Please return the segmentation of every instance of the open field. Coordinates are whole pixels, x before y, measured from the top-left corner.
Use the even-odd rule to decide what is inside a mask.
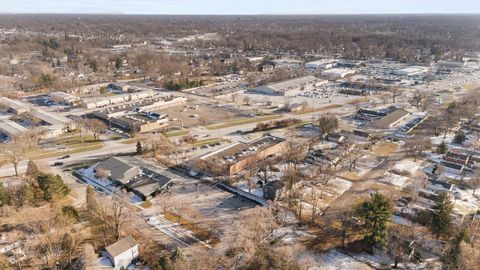
[[[388,155],[394,152],[398,149],[398,144],[391,142],[380,142],[374,146],[372,152],[379,155]]]
[[[280,115],[264,115],[266,116],[261,116],[249,118],[246,118],[229,122],[218,124],[207,126],[206,128],[210,130],[220,129],[225,128],[237,126],[247,124],[259,122],[264,121],[277,119],[283,117]]]
[[[295,114],[300,114],[298,115],[311,113],[325,111],[327,110],[339,108],[343,107],[343,105],[337,104],[331,104],[333,105],[322,106],[324,107],[310,108],[306,108],[298,112],[295,112]]]

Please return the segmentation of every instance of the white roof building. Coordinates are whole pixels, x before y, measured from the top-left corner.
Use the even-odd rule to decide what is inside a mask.
[[[328,78],[329,79],[338,79],[343,78],[349,75],[352,75],[356,73],[356,71],[351,69],[334,68],[332,69],[322,71],[321,75]]]
[[[310,69],[329,69],[333,68],[337,65],[338,61],[339,60],[333,59],[324,59],[320,60],[309,62],[305,64],[305,68]]]
[[[412,66],[404,68],[395,70],[392,72],[396,75],[403,76],[408,76],[419,75],[427,73],[429,69],[427,68],[429,67],[415,66]]]

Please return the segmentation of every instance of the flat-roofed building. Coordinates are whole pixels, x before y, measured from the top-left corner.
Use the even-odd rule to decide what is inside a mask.
[[[72,94],[67,93],[59,91],[55,92],[52,92],[48,94],[53,100],[60,101],[66,104],[73,105],[79,101],[80,101],[80,99],[79,97]]]
[[[88,109],[92,109],[104,107],[106,106],[120,104],[130,102],[139,101],[148,98],[155,97],[156,93],[152,91],[141,91],[132,93],[115,95],[111,96],[107,96],[95,97],[82,100],[82,106]]]
[[[21,135],[22,133],[27,131],[28,130],[24,127],[15,122],[8,119],[0,119],[0,131],[5,134],[9,136],[9,137],[13,137]]]
[[[268,135],[248,143],[242,142],[238,142],[224,148],[201,157],[202,159],[207,160],[211,159],[224,163],[218,166],[226,166],[226,174],[233,175],[241,171],[250,166],[254,166],[268,157],[278,154],[283,152],[287,143],[285,139]]]
[[[0,105],[4,107],[5,107],[11,111],[16,114],[21,114],[26,113],[30,111],[30,106],[26,103],[18,100],[14,100],[6,97],[0,97]]]
[[[281,58],[283,59],[277,59],[272,61],[275,65],[275,67],[287,68],[288,69],[294,68],[298,68],[302,66],[302,61],[293,59],[285,58]]]
[[[314,70],[321,69],[330,69],[336,67],[338,60],[334,59],[321,59],[323,60],[318,60],[306,63],[305,66],[305,68]]]
[[[352,69],[334,68],[326,70],[325,70],[321,72],[321,75],[328,78],[333,80],[336,79],[344,78],[350,75],[352,75],[356,73],[356,71]]]
[[[410,114],[409,112],[402,109],[396,109],[396,110],[388,114],[380,119],[374,121],[373,124],[376,128],[392,128],[396,126]]]
[[[402,69],[397,69],[393,71],[393,74],[400,76],[412,76],[425,74],[429,71],[428,67],[416,66],[409,66],[411,67],[400,68]]]

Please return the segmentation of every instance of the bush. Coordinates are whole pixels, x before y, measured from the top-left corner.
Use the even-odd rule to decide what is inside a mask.
[[[454,143],[459,144],[463,144],[463,143],[466,139],[466,137],[464,133],[462,132],[458,132],[455,136],[453,140]]]
[[[65,206],[63,207],[62,208],[62,214],[66,217],[68,217],[74,219],[78,221],[79,219],[79,215],[77,210],[72,206]]]
[[[439,145],[438,145],[437,149],[437,153],[440,154],[446,154],[448,150],[448,146],[446,145],[445,141],[441,141],[443,142]]]

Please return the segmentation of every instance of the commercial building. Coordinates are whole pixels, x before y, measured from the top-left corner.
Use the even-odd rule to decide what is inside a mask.
[[[356,73],[356,71],[351,69],[335,68],[332,69],[321,71],[321,75],[328,78],[329,79],[333,80],[336,79],[344,78],[347,76],[352,75]]]
[[[45,126],[46,131],[43,136],[45,139],[52,138],[56,137],[74,128],[74,124],[72,120],[59,114],[44,111],[38,108],[32,108],[31,114],[35,117],[50,125]]]
[[[127,132],[136,132],[141,133],[159,129],[167,126],[168,118],[162,118],[150,117],[147,113],[135,112],[126,113],[125,111],[121,111],[113,114],[106,110],[104,111],[97,111],[93,113],[93,116],[105,122],[109,123],[110,126],[117,127]],[[111,116],[116,115],[118,116]]]
[[[0,132],[1,132],[9,136],[10,138],[21,135],[22,133],[27,131],[27,129],[19,124],[8,119],[0,119]]]
[[[440,60],[442,61],[438,61],[437,64],[440,68],[457,69],[458,69],[462,68],[466,66],[466,62],[458,61],[446,61]]]
[[[393,73],[394,75],[403,76],[409,76],[422,75],[428,72],[428,67],[416,66],[411,66],[409,67],[403,68],[394,70]]]
[[[305,64],[305,68],[314,70],[321,69],[326,70],[324,69],[329,69],[333,68],[337,66],[338,60],[334,59],[324,59],[320,60],[309,62]]]
[[[373,126],[377,128],[392,128],[399,124],[402,121],[408,116],[411,114],[409,112],[402,109],[396,109],[385,116],[373,122]]]
[[[242,142],[238,142],[217,151],[207,154],[201,158],[208,161],[210,159],[217,160],[222,163],[218,166],[225,166],[227,175],[233,175],[241,171],[250,166],[258,165],[258,163],[269,157],[283,152],[287,142],[282,138],[271,136],[265,136],[263,137],[248,143]]]
[[[67,93],[58,91],[56,92],[52,92],[48,94],[53,100],[58,101],[59,101],[66,104],[73,105],[77,103],[80,99],[79,97],[72,94]]]
[[[120,104],[130,102],[139,101],[143,99],[154,97],[156,93],[152,91],[142,91],[140,92],[136,92],[109,96],[105,96],[90,98],[86,99],[82,101],[82,106],[88,109],[92,109],[104,107],[106,106]]]
[[[275,67],[288,68],[286,69],[298,68],[302,66],[302,61],[297,60],[293,59],[284,58],[280,59],[277,59],[272,61],[275,65]]]
[[[26,113],[30,111],[30,106],[27,104],[21,101],[17,100],[13,100],[9,98],[5,97],[0,97],[0,106],[2,106],[6,108],[10,111],[14,113],[19,115],[20,114]]]
[[[254,91],[262,93],[271,95],[290,96],[294,96],[298,94],[302,91],[307,91],[312,89],[317,86],[328,83],[327,81],[319,79],[313,76],[306,76],[281,82],[277,83],[270,84],[265,86],[260,86],[254,89]]]

